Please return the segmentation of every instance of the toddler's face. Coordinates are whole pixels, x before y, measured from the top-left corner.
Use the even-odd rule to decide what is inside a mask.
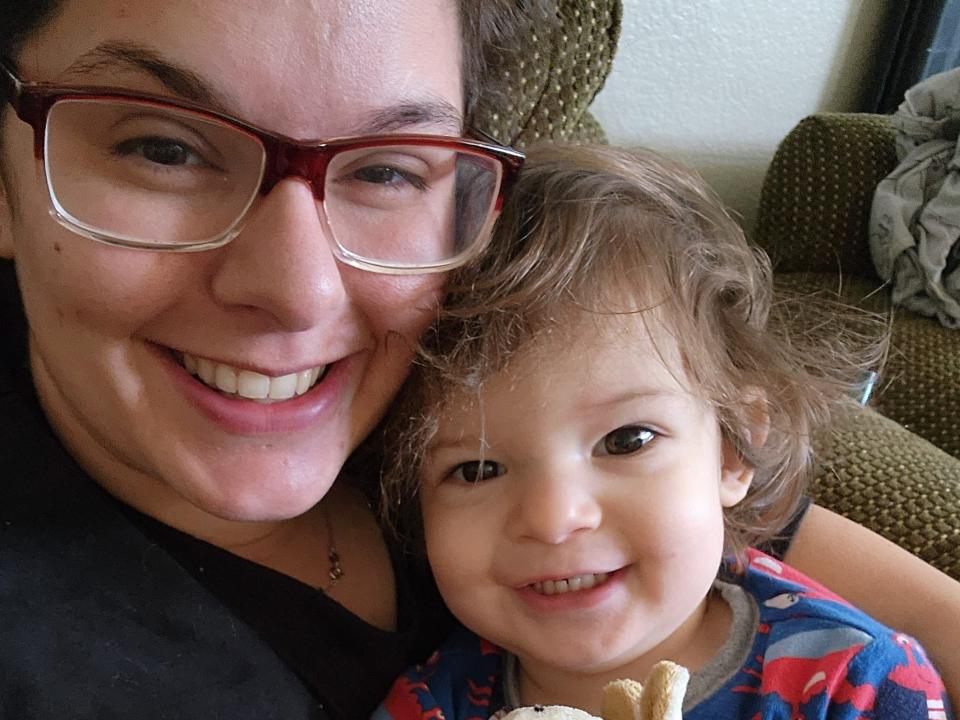
[[[451,610],[473,631],[518,655],[526,672],[541,666],[577,672],[604,672],[643,662],[652,650],[681,662],[704,617],[705,600],[722,558],[724,535],[722,508],[742,500],[752,473],[726,448],[713,410],[689,391],[678,349],[652,319],[648,319],[656,344],[638,316],[587,317],[574,329],[529,352],[488,382],[480,397],[461,397],[442,418],[439,434],[429,449],[423,473],[422,506],[428,555],[440,589]]]

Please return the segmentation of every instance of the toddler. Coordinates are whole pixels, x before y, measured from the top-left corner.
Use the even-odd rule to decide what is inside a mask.
[[[951,718],[943,685],[916,640],[888,629],[774,558],[755,550],[798,514],[811,464],[811,437],[853,398],[865,371],[880,362],[883,346],[865,319],[858,323],[813,298],[774,302],[770,268],[695,175],[653,154],[600,147],[546,145],[533,149],[486,253],[454,277],[445,311],[429,334],[387,434],[396,441],[383,492],[392,513],[412,514],[442,597],[463,626],[430,660],[399,679],[375,718],[485,718],[520,705],[563,704],[599,714],[600,690],[612,678],[641,678],[662,658],[691,669],[684,718]]]

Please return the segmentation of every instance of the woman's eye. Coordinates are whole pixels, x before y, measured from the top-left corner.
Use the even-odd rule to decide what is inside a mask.
[[[113,151],[116,155],[123,157],[130,156],[138,156],[151,163],[168,167],[206,165],[205,160],[186,143],[175,139],[155,136],[131,138],[116,144]]]
[[[505,469],[501,464],[494,461],[470,461],[456,466],[449,475],[452,479],[471,484],[475,484],[498,477],[504,473]]]
[[[371,184],[389,187],[394,187],[402,185],[409,185],[418,190],[423,190],[427,188],[427,184],[423,178],[415,174],[402,169],[385,165],[372,165],[354,170],[351,174],[352,179]]]
[[[626,455],[639,451],[657,436],[656,432],[646,427],[640,426],[624,426],[607,434],[600,443],[598,449],[600,455]]]

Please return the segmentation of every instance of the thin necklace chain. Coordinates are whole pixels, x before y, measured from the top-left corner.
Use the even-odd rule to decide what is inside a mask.
[[[329,583],[324,586],[315,586],[317,590],[326,593],[335,587],[344,576],[344,571],[341,564],[341,559],[336,547],[332,521],[329,513],[326,507],[322,507],[323,514],[327,532],[327,544],[328,550],[327,557],[329,565],[328,573]]]

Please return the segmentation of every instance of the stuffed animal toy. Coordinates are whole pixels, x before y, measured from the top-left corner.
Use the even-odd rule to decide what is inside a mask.
[[[689,677],[688,671],[683,667],[668,661],[662,661],[653,667],[643,684],[632,680],[618,680],[607,684],[603,691],[601,710],[602,720],[681,720],[681,708]],[[502,720],[601,720],[582,710],[563,706],[544,706],[538,705],[519,708],[503,716]]]

